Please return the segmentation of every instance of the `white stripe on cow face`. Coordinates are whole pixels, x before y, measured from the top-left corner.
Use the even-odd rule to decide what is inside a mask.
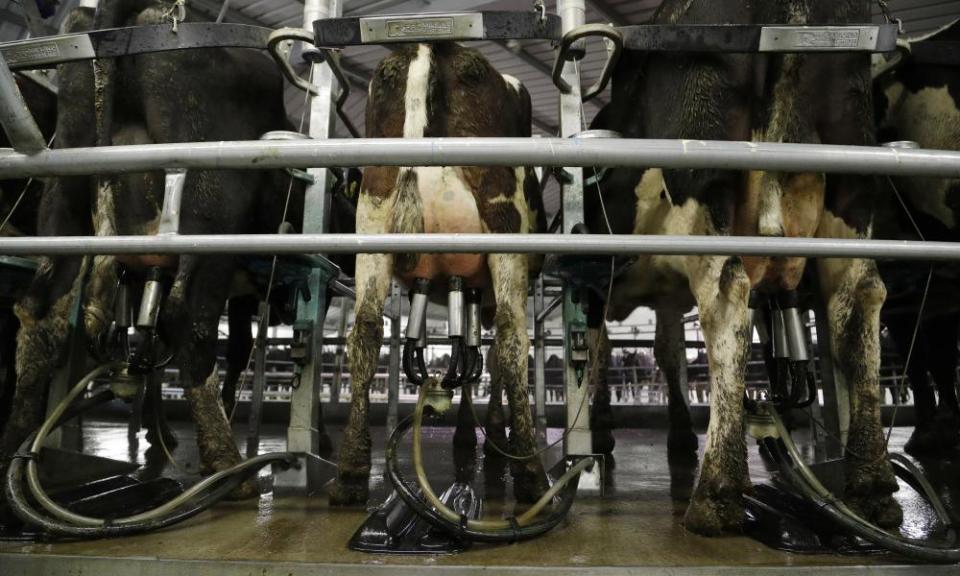
[[[409,63],[405,94],[405,115],[403,137],[408,138],[422,138],[428,122],[428,91],[432,56],[430,46],[426,44],[419,44],[416,57]]]

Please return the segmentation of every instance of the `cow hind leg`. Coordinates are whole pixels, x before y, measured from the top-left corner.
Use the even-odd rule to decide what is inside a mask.
[[[817,262],[822,294],[827,304],[828,324],[830,328],[833,360],[850,391],[850,427],[847,446],[845,502],[865,518],[883,527],[897,527],[902,519],[902,510],[892,495],[898,488],[887,454],[880,414],[879,366],[880,362],[879,313],[887,293],[873,261],[863,260],[824,259]]]
[[[361,504],[366,502],[369,494],[369,479],[371,463],[371,440],[369,428],[369,389],[377,367],[383,336],[383,307],[388,293],[393,271],[393,256],[381,254],[359,254],[356,263],[356,285],[355,324],[347,339],[347,349],[351,379],[351,402],[347,425],[344,431],[339,453],[338,476],[329,493],[330,503],[337,505]]]
[[[688,388],[686,366],[685,335],[681,311],[676,309],[657,309],[656,314],[656,330],[654,346],[655,359],[663,372],[667,382],[668,394],[669,431],[667,440],[668,456],[672,459],[684,459],[697,456],[698,440],[692,428],[692,422],[687,401]]]
[[[615,445],[615,439],[613,435],[614,422],[611,404],[611,392],[609,386],[609,365],[611,354],[611,347],[606,328],[601,321],[600,327],[588,329],[588,343],[591,349],[590,354],[591,364],[589,373],[590,381],[593,385],[593,395],[590,416],[592,443],[592,448],[597,454],[612,455]]]
[[[958,401],[956,387],[956,371],[958,356],[957,344],[960,315],[950,314],[932,318],[926,322],[925,329],[928,333],[930,340],[929,356],[932,360],[929,370],[936,385],[938,400],[936,411],[933,420],[935,436],[942,452],[948,452],[960,443],[960,405]]]
[[[749,279],[740,258],[705,257],[692,259],[688,267],[691,286],[698,305],[709,360],[712,391],[706,446],[696,485],[685,516],[686,529],[704,535],[718,535],[725,532],[741,532],[744,518],[743,493],[750,489],[742,417],[745,371],[749,353],[750,334],[748,312]]]
[[[511,460],[511,473],[514,479],[514,496],[520,502],[532,502],[537,500],[547,488],[546,476],[539,456],[531,456],[537,452],[537,447],[527,385],[529,341],[526,328],[527,261],[525,255],[490,255],[488,259],[497,307],[495,320],[497,348],[497,369],[505,385],[510,411],[510,430],[509,445],[512,453],[519,456],[532,455],[524,460]]]
[[[497,342],[495,341],[488,352],[487,365],[490,376],[490,387],[484,426],[485,436],[483,450],[486,458],[498,459],[503,457],[501,451],[506,451],[507,446],[506,421],[503,406],[503,375],[500,367]]]
[[[226,301],[228,286],[222,279],[232,277],[233,259],[187,256],[181,256],[178,272],[165,307],[162,312],[168,335],[174,337],[179,345],[177,358],[186,397],[195,423],[202,470],[209,472],[220,471],[238,464],[241,458],[220,398],[219,377],[216,362],[216,349],[220,316]],[[238,498],[250,496],[256,492],[255,482],[251,480],[236,490],[232,496]]]

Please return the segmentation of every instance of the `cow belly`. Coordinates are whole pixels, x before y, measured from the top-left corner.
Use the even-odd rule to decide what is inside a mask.
[[[484,229],[473,192],[463,179],[459,170],[454,167],[422,167],[416,169],[418,189],[421,202],[424,233],[448,233],[470,234],[483,233]],[[481,254],[421,254],[415,267],[399,278],[408,285],[415,278],[436,279],[453,276],[464,277],[470,287],[484,287],[488,282],[488,270],[485,256]]]

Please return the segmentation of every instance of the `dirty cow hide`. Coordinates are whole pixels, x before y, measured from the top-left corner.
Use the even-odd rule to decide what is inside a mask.
[[[620,130],[626,137],[737,140],[865,145],[874,144],[869,55],[735,55],[662,53],[645,55],[628,52],[620,62],[614,78],[611,103],[600,115],[596,126]],[[751,337],[747,298],[752,288],[768,292],[795,289],[806,267],[805,259],[698,256],[641,256],[616,280],[606,313],[609,320],[622,320],[640,304],[658,311],[658,362],[673,363],[683,331],[677,327],[681,313],[697,305],[710,364],[711,408],[704,457],[684,522],[689,530],[708,535],[741,530],[744,517],[742,493],[750,489],[742,419],[745,371]],[[613,169],[601,181],[612,233],[866,238],[870,235],[876,186],[874,178],[839,175],[731,172],[718,170]],[[873,261],[834,259],[817,261],[814,266],[833,336],[831,354],[851,392],[851,420],[845,501],[865,517],[886,526],[899,524],[902,512],[890,494],[898,488],[885,455],[879,408],[879,312],[886,293]],[[853,23],[870,21],[870,2],[863,0],[774,0],[758,3],[723,0],[667,0],[654,16],[657,23],[713,24],[720,23]],[[597,194],[587,194],[588,226],[592,232],[607,232]]]
[[[236,264],[234,257],[212,256],[56,257],[44,258],[28,293],[15,308],[22,327],[18,335],[15,411],[4,432],[0,455],[5,462],[27,434],[39,425],[43,412],[42,395],[64,355],[68,313],[78,294],[83,293],[83,323],[93,342],[110,324],[118,263],[135,279],[141,278],[146,266],[163,266],[169,287],[162,308],[159,329],[162,340],[176,351],[175,358],[198,431],[203,471],[222,470],[241,460],[219,399],[215,357],[218,323],[225,304]],[[57,147],[257,139],[265,132],[289,127],[283,110],[282,81],[269,57],[260,51],[237,49],[213,49],[151,54],[111,60],[60,65]],[[74,176],[51,179],[43,192],[37,233],[41,235],[70,235],[155,234],[165,185],[162,171],[101,177]],[[206,171],[190,171],[184,189],[180,225],[181,234],[242,233],[274,233],[278,228],[289,180],[281,171]],[[75,9],[64,23],[65,31],[168,22],[166,3],[103,0],[95,21],[92,9]],[[301,221],[302,186],[294,186],[290,220],[297,227]]]
[[[35,235],[37,214],[43,183],[38,179],[0,180],[0,223],[4,223],[0,229],[0,236]],[[4,284],[0,289],[5,291],[0,294],[0,431],[5,424],[10,412],[15,380],[15,360],[16,334],[19,328],[19,322],[13,313],[11,300],[22,296],[18,287]],[[56,122],[56,95],[46,88],[24,76],[16,75],[17,84],[45,139],[49,140],[53,136]],[[4,131],[0,129],[0,148],[10,148],[11,144]]]
[[[915,397],[916,427],[904,450],[916,455],[946,455],[952,453],[960,441],[960,409],[956,391],[957,345],[960,311],[955,298],[960,282],[960,267],[951,263],[934,264],[923,317],[915,341],[913,336],[930,267],[927,263],[888,262],[880,264],[880,272],[890,292],[882,316],[903,361],[910,355],[907,375]],[[930,64],[907,54],[899,64],[877,78],[874,85],[880,141],[913,141],[928,149],[960,150],[960,62],[950,65]],[[884,196],[874,229],[877,238],[960,242],[960,178],[898,177],[883,181]],[[918,41],[960,41],[960,21]]]
[[[469,287],[486,288],[485,305],[495,306],[496,343],[488,358],[493,384],[487,422],[493,441],[503,438],[502,389],[507,389],[511,420],[510,449],[516,454],[529,454],[536,448],[527,391],[528,339],[526,329],[526,293],[532,265],[524,255],[412,255],[360,254],[356,263],[356,323],[348,339],[352,397],[349,419],[340,451],[338,482],[330,494],[333,503],[355,503],[367,500],[371,443],[368,425],[369,389],[382,339],[382,311],[392,275],[408,284],[417,277],[434,280],[433,290],[445,294],[449,276],[462,276]],[[530,136],[531,118],[529,94],[515,79],[499,75],[477,51],[449,43],[406,45],[380,63],[371,84],[366,113],[366,137]],[[365,170],[357,212],[357,233],[463,232],[526,233],[543,228],[543,213],[535,178],[529,169],[503,167],[369,167]],[[538,496],[545,487],[545,477],[538,458],[512,463],[516,498],[527,501]]]

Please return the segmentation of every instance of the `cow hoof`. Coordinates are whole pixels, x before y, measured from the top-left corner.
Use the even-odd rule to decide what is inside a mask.
[[[742,533],[745,516],[743,492],[750,489],[749,481],[744,478],[742,486],[736,486],[736,482],[712,480],[701,477],[694,490],[684,518],[684,524],[689,531],[706,536],[716,536],[726,533]]]
[[[369,496],[369,487],[367,482],[361,482],[345,481],[338,479],[333,482],[328,492],[329,496],[329,504],[332,506],[346,506],[365,505]]]
[[[522,464],[513,466],[511,472],[514,482],[514,498],[519,503],[529,504],[538,501],[549,488],[549,484],[545,474],[538,460],[535,464]]]
[[[608,455],[612,454],[614,450],[616,442],[611,430],[608,428],[598,428],[593,430],[592,435],[592,448],[594,453]]]
[[[845,502],[855,513],[881,528],[891,529],[899,527],[903,519],[903,514],[901,506],[890,494],[880,496],[874,496],[845,498]]]
[[[672,458],[679,457],[688,457],[691,455],[696,456],[698,449],[698,439],[696,434],[688,428],[671,428],[668,433],[667,444],[668,456]]]
[[[227,495],[226,499],[232,501],[239,501],[259,497],[260,493],[258,480],[255,476],[246,480],[231,492]]]
[[[727,533],[742,533],[745,515],[743,499],[741,494],[720,495],[720,494],[703,496],[698,489],[691,500],[684,517],[684,526],[691,532],[704,536],[717,536]]]

